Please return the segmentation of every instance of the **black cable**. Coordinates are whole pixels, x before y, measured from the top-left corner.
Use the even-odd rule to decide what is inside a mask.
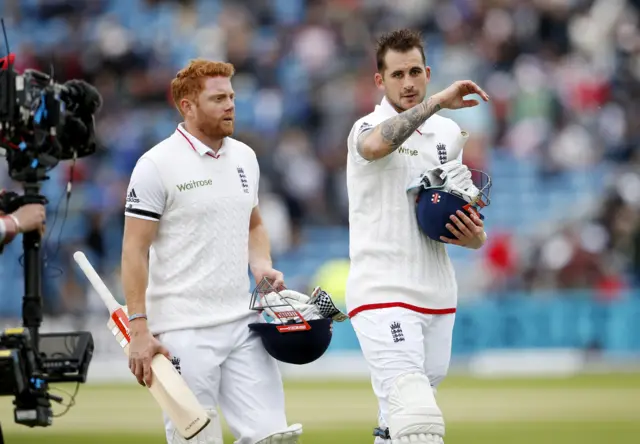
[[[61,203],[65,199],[65,205],[64,214],[62,218],[62,222],[56,243],[55,251],[52,255],[51,259],[54,260],[56,259],[60,249],[62,233],[68,216],[74,173],[76,159],[74,159],[70,169],[70,176],[66,188],[65,193],[61,195],[56,205],[53,222],[49,228],[46,237],[42,243],[43,247],[47,245],[56,226]],[[57,274],[50,275],[50,277],[55,278],[62,276],[64,273],[61,267],[49,266],[48,261],[49,257],[46,252],[46,248],[45,247],[43,256],[44,268],[49,269],[58,270]],[[19,262],[22,267],[24,267],[23,261],[24,257],[24,252],[19,258]]]
[[[77,382],[74,392],[72,395],[68,392],[62,389],[55,387],[50,388],[51,391],[56,390],[65,394],[70,397],[68,404],[64,404],[61,402],[60,404],[67,408],[65,410],[58,414],[53,415],[54,418],[58,418],[66,414],[71,408],[71,407],[75,406],[75,399],[79,391],[80,382]]]

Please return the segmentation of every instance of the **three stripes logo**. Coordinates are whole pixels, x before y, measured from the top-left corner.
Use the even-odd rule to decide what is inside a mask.
[[[130,192],[128,194],[126,200],[127,203],[139,203],[140,201],[136,194],[135,189],[132,188]]]
[[[358,134],[360,134],[367,130],[371,129],[373,126],[370,124],[365,122],[364,121],[358,130]]]

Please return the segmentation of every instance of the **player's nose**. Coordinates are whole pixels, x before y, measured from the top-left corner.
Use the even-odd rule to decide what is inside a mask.
[[[403,83],[402,87],[403,93],[408,94],[415,92],[416,88],[416,86],[414,82],[414,80],[407,76],[404,80]]]

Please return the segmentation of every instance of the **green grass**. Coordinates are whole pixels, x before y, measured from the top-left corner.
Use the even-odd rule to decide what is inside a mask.
[[[599,444],[604,442],[612,444],[630,444],[640,442],[640,374],[619,374],[550,379],[511,379],[481,380],[450,375],[438,391],[438,399],[447,423],[446,444]],[[82,386],[75,406],[63,417],[54,419],[54,425],[48,428],[31,429],[13,424],[10,398],[0,398],[0,416],[7,444],[114,444],[162,444],[164,440],[160,411],[146,390],[138,386],[124,385],[88,385]],[[289,423],[301,422],[305,429],[302,444],[373,444],[371,432],[375,424],[377,407],[368,381],[330,381],[296,382],[290,381],[285,384]],[[227,435],[225,443],[233,443],[233,437]]]
[[[597,423],[563,423],[550,425],[546,423],[512,423],[505,425],[490,424],[470,425],[452,424],[447,431],[446,444],[542,444],[600,444],[604,443],[617,444],[628,444],[637,443],[640,426],[627,423]],[[164,436],[158,433],[140,434],[68,434],[52,435],[45,442],[42,436],[22,434],[8,436],[7,444],[121,444],[164,444]],[[348,429],[310,430],[305,432],[301,444],[372,444],[373,440],[368,431],[360,428]],[[233,443],[233,437],[227,435],[224,443]]]

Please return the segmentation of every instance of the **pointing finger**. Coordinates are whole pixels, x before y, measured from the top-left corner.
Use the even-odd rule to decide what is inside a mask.
[[[476,93],[486,102],[488,102],[489,101],[489,97],[487,93],[481,88],[479,86],[475,85],[476,89]]]
[[[489,101],[489,97],[487,93],[475,83],[471,81],[469,81],[465,86],[467,87],[468,93],[469,94],[475,93],[479,95],[485,102]]]

